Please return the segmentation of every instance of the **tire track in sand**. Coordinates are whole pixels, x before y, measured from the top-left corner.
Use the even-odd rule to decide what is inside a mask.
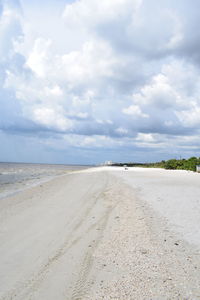
[[[89,275],[92,268],[94,259],[93,256],[94,253],[102,239],[103,238],[103,234],[107,226],[108,221],[110,216],[112,212],[118,204],[119,200],[114,202],[110,199],[110,195],[116,199],[119,199],[118,194],[114,188],[113,190],[113,184],[110,184],[109,188],[108,188],[104,191],[102,200],[107,204],[107,209],[104,215],[101,219],[97,224],[95,224],[102,228],[93,244],[93,245],[86,253],[83,257],[83,258],[82,262],[80,266],[80,270],[78,274],[78,277],[74,285],[72,294],[70,298],[66,298],[66,300],[70,299],[71,300],[76,300],[87,299],[87,294],[88,294],[93,283],[94,277],[89,280],[88,279]]]

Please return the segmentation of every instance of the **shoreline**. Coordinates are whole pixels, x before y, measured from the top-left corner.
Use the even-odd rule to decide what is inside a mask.
[[[74,165],[75,169],[69,169],[74,166],[73,165],[53,165],[43,164],[45,172],[46,173],[37,174],[37,171],[36,173],[37,177],[33,177],[35,176],[33,170],[31,170],[32,174],[25,175],[27,176],[27,177],[20,179],[19,177],[18,181],[14,182],[10,182],[2,183],[0,180],[0,200],[6,198],[13,196],[26,190],[30,188],[44,183],[50,181],[55,178],[61,176],[63,176],[69,173],[78,171],[84,169],[82,168],[87,169],[87,167],[86,166],[82,166]],[[14,173],[13,172],[13,171],[8,172],[8,170],[6,173],[6,168],[2,169],[0,165],[0,170],[5,172],[1,173],[0,172],[0,176],[17,174],[21,169],[24,166],[28,167],[31,166],[37,166],[38,171],[41,165],[42,164],[36,164],[16,163],[5,163],[5,165],[9,164],[11,168],[15,168]],[[61,167],[63,166],[67,169],[56,169],[60,166]],[[48,168],[50,171],[50,176],[48,173]],[[57,166],[54,170],[53,166]],[[17,164],[18,168],[16,168]]]

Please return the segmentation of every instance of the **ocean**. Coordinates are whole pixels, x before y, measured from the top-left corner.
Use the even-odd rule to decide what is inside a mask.
[[[0,199],[9,196],[27,188],[41,183],[49,180],[57,176],[63,175],[71,171],[81,170],[92,167],[90,166],[77,165],[43,164],[39,164],[17,163],[6,163],[2,162],[4,163],[0,163]]]

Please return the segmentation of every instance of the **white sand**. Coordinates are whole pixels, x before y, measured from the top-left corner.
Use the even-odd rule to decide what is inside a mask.
[[[157,170],[136,168],[126,171],[122,168],[95,168],[90,170],[78,172],[61,177],[25,191],[12,197],[0,201],[0,300],[17,299],[49,300],[86,299],[200,299],[200,214],[199,210],[200,188],[199,182],[200,174],[195,174],[190,172]]]
[[[143,199],[158,212],[164,217],[166,218],[170,225],[172,225],[174,230],[181,234],[188,242],[196,244],[200,247],[200,174],[192,172],[175,170],[152,169],[134,168],[129,168],[129,171],[114,173],[119,176],[134,189],[138,197]]]

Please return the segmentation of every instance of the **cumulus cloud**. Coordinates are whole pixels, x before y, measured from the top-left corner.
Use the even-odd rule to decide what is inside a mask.
[[[97,1],[87,0],[82,1],[77,1],[71,4],[66,5],[63,15],[69,25],[78,26],[82,25],[84,26],[88,26],[91,31],[91,27],[99,25],[97,24],[102,24],[109,23],[113,21],[117,21],[121,18],[126,17],[130,14],[134,14],[139,8],[143,2],[140,0],[109,0],[111,1],[102,0],[101,2]]]
[[[39,3],[34,6],[22,0],[20,5],[17,0],[3,0],[0,7],[0,81],[1,87],[0,128],[5,132],[16,132],[20,135],[29,132],[29,137],[34,134],[35,138],[45,132],[43,142],[46,147],[62,149],[68,147],[84,149],[114,149],[120,153],[120,149],[124,147],[131,158],[133,150],[143,157],[145,151],[153,147],[156,154],[160,152],[160,156],[168,155],[166,146],[176,138],[177,144],[174,149],[188,153],[189,145],[195,141],[199,133],[200,91],[200,75],[199,54],[200,36],[197,31],[199,16],[199,3],[195,0],[192,6],[185,0],[175,2],[168,0],[160,6],[156,0],[88,0],[70,1],[70,3],[52,1],[44,15],[39,13]],[[48,135],[52,140],[48,145]],[[119,159],[116,155],[112,154],[114,158]]]
[[[131,105],[130,107],[126,108],[123,109],[123,113],[129,115],[140,118],[148,118],[148,115],[142,112],[140,107],[137,105]]]
[[[200,119],[199,114],[200,116],[200,106],[199,106],[194,102],[191,103],[191,108],[188,108],[188,110],[178,111],[176,113],[178,117],[184,126],[194,127],[195,128],[199,126],[200,124]]]

